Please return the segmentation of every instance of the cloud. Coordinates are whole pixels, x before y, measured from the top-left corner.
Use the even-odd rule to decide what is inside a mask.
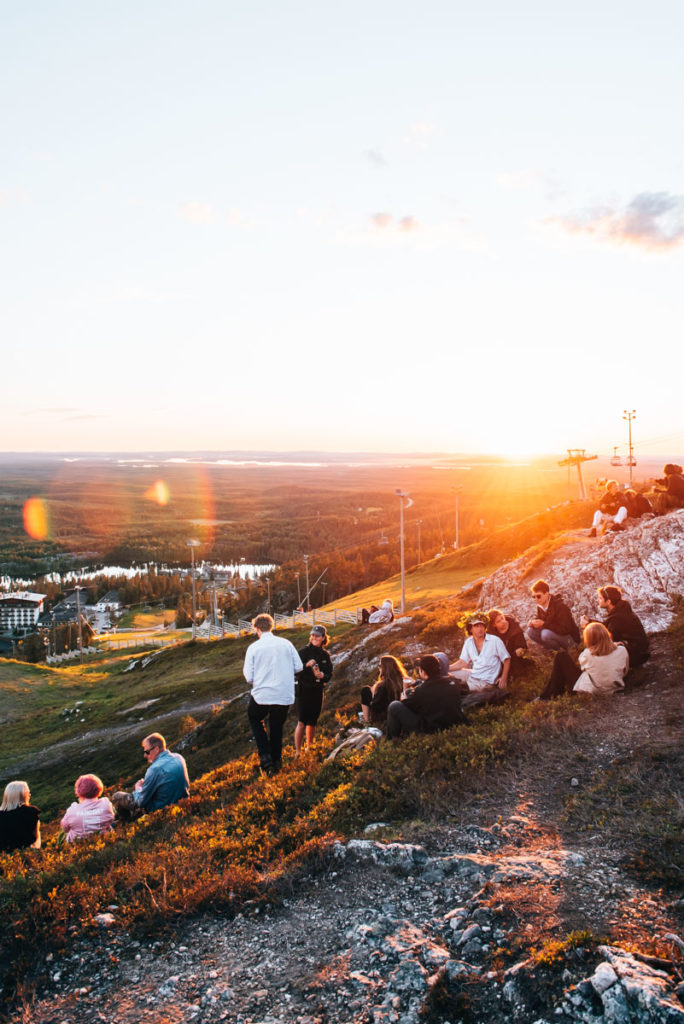
[[[392,231],[409,232],[418,230],[419,224],[415,217],[411,216],[405,216],[395,219],[391,214],[385,213],[374,213],[370,218],[373,228],[378,231]]]
[[[375,166],[378,167],[387,167],[387,162],[383,156],[377,150],[369,149],[363,151],[363,157]]]
[[[190,224],[196,225],[207,224],[213,219],[214,212],[212,206],[209,204],[196,201],[190,201],[179,204],[179,215]]]
[[[550,218],[547,222],[558,226],[572,234],[585,234],[602,242],[633,245],[649,251],[671,249],[684,244],[684,196],[675,195],[665,192],[645,192],[637,195],[623,208],[607,205],[564,217]]]
[[[417,122],[410,125],[408,133],[404,138],[404,142],[421,148],[426,148],[428,139],[438,130],[438,125],[427,122]]]

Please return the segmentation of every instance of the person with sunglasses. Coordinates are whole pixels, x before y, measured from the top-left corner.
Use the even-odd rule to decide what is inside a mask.
[[[152,733],[142,740],[142,751],[148,765],[144,778],[137,781],[133,793],[117,792],[111,798],[118,817],[124,820],[132,820],[147,812],[157,810],[175,803],[189,795],[189,778],[185,760],[180,754],[168,751],[165,739],[160,733]]]
[[[531,591],[537,603],[536,616],[528,622],[527,636],[543,648],[552,651],[565,650],[579,643],[580,633],[569,608],[558,595],[551,595],[548,583],[541,579],[532,584]]]

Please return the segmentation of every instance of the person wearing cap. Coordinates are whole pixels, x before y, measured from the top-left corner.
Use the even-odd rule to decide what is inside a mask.
[[[484,615],[475,614],[466,624],[467,637],[462,649],[460,659],[450,666],[450,674],[456,679],[466,684],[469,691],[484,691],[490,689],[506,690],[511,662],[510,656],[504,644],[500,638],[487,633],[487,621]],[[463,706],[467,706],[467,698]]]
[[[248,710],[248,718],[257,747],[261,769],[268,774],[274,774],[280,770],[282,758],[282,742],[283,730],[289,707],[294,703],[295,674],[304,668],[294,645],[284,638],[273,634],[274,620],[269,614],[260,614],[251,622],[259,638],[247,648],[243,671],[246,680],[252,687]],[[264,722],[268,719],[269,730],[267,734]]]
[[[333,668],[331,659],[327,650],[328,636],[324,626],[318,625],[312,627],[308,645],[298,652],[303,668],[295,674],[296,684],[296,692],[295,701],[298,720],[294,735],[295,751],[299,754],[305,737],[307,748],[313,740],[316,726],[322,709],[324,688],[332,676]]]

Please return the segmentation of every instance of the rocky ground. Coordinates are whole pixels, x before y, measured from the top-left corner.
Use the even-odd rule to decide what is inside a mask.
[[[235,917],[209,913],[142,942],[127,935],[118,924],[116,909],[69,953],[48,963],[48,980],[37,994],[26,998],[13,1019],[33,1024],[128,1024],[190,1021],[196,1024],[348,1024],[418,1024],[526,1022],[530,1024],[684,1022],[682,899],[628,868],[623,817],[616,813],[616,825],[581,827],[565,814],[568,796],[591,788],[599,774],[626,763],[647,736],[667,745],[681,738],[681,679],[671,669],[667,638],[661,638],[642,686],[606,705],[605,712],[591,716],[562,759],[555,749],[545,762],[512,764],[491,789],[489,798],[448,822],[387,827],[371,821],[363,837],[334,847],[320,869],[294,880],[291,891],[276,905],[251,903]]]

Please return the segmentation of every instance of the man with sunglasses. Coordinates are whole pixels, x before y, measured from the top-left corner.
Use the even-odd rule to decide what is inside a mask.
[[[527,636],[545,649],[554,651],[565,650],[579,643],[580,634],[579,629],[573,618],[571,610],[558,595],[551,595],[548,583],[540,579],[533,584],[531,591],[537,603],[536,616],[528,622]]]
[[[185,760],[181,755],[167,750],[165,738],[160,733],[152,733],[142,741],[143,755],[148,765],[144,779],[137,780],[133,793],[118,792],[113,795],[112,802],[119,817],[124,820],[132,820],[147,812],[153,811],[175,803],[189,795],[189,779]]]

